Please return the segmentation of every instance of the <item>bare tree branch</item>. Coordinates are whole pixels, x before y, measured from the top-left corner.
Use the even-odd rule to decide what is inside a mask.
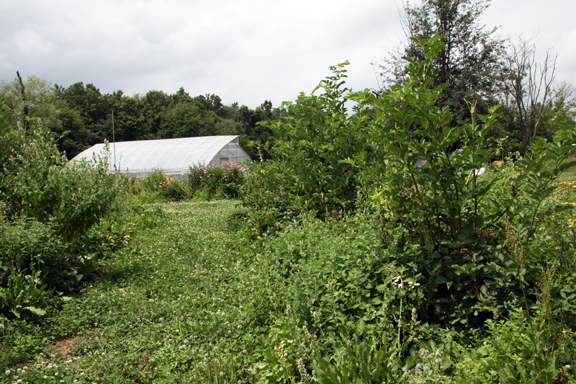
[[[516,119],[521,131],[523,148],[525,153],[529,145],[534,141],[542,122],[542,118],[550,106],[557,65],[557,55],[552,55],[550,49],[546,52],[543,62],[539,64],[536,59],[536,47],[532,38],[525,40],[520,37],[518,43],[511,44],[505,59],[507,65],[508,75],[505,82],[505,101],[508,107],[513,106],[516,112]]]

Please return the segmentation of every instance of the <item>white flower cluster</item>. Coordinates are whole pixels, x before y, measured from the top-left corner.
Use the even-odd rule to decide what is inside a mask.
[[[410,281],[404,282],[401,276],[398,276],[394,278],[393,277],[392,284],[398,286],[401,290],[402,288],[403,290],[405,282],[407,284],[409,288],[413,288],[421,285],[419,284],[421,283]]]

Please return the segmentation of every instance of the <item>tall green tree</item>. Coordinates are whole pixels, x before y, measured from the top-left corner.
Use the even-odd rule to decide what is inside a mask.
[[[251,109],[246,106],[242,106],[237,109],[235,118],[242,126],[241,130],[242,134],[241,139],[241,144],[248,153],[254,159],[258,159],[261,157],[268,160],[271,156],[265,149],[266,145],[248,146],[249,142],[257,142],[263,144],[270,142],[273,138],[275,134],[267,123],[278,120],[287,112],[279,108],[273,108],[271,101],[267,100],[258,107]]]
[[[78,110],[70,108],[67,104],[58,109],[58,119],[62,122],[60,126],[52,130],[58,134],[59,138],[58,142],[57,142],[59,150],[65,153],[68,159],[71,159],[84,150],[90,147],[92,142],[91,133],[86,127],[84,120]]]
[[[498,103],[499,83],[504,74],[504,66],[500,54],[504,49],[504,42],[495,36],[496,28],[488,29],[478,21],[489,4],[489,0],[424,0],[420,7],[406,3],[403,9],[402,22],[407,41],[381,65],[382,75],[387,83],[402,83],[406,78],[409,61],[402,60],[402,56],[421,63],[424,59],[422,52],[410,38],[428,39],[437,34],[442,36],[443,48],[431,63],[432,68],[438,71],[432,87],[448,82],[451,86],[438,98],[438,105],[450,107],[453,117],[449,124],[454,125],[459,121],[471,118],[467,102],[476,103],[476,111],[485,114],[490,106]]]
[[[88,130],[89,134],[87,142],[83,142],[81,146],[88,147],[111,138],[112,134],[111,114],[112,104],[112,99],[110,95],[102,94],[98,88],[91,83],[84,85],[84,82],[78,82],[67,88],[56,86],[56,97],[64,103],[70,108],[78,112],[82,120],[84,128]],[[62,127],[71,133],[78,129],[79,125],[72,125]]]
[[[138,140],[145,136],[148,132],[147,127],[147,123],[144,114],[144,104],[138,95],[132,97],[124,95],[122,91],[120,90],[115,92],[111,95],[112,101],[112,108],[114,112],[115,128],[115,137],[117,141],[131,141]]]

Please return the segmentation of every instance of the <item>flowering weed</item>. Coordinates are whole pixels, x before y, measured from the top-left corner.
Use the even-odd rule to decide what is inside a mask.
[[[233,162],[225,162],[221,164],[211,164],[207,166],[202,165],[191,167],[188,173],[188,185],[192,190],[195,197],[199,200],[207,200],[227,198],[234,198],[238,197],[240,187],[244,182],[244,167]]]

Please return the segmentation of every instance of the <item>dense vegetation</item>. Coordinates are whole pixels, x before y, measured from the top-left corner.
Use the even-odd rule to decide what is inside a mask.
[[[379,93],[350,91],[345,87],[346,63],[332,68],[333,72],[311,95],[303,94],[285,109],[286,118],[267,124],[277,139],[266,149],[274,159],[243,168],[232,165],[193,168],[185,180],[170,180],[159,170],[142,179],[107,176],[103,162],[66,166],[50,133],[39,122],[28,118],[26,127],[4,124],[2,183],[2,319],[2,363],[5,381],[42,382],[344,382],[443,382],[544,383],[573,381],[576,316],[574,205],[576,201],[576,184],[561,176],[571,169],[574,132],[568,125],[557,131],[552,142],[537,137],[525,156],[496,161],[487,137],[499,118],[496,106],[481,116],[470,103],[471,120],[450,127],[451,110],[436,104],[446,85],[433,85],[436,73],[431,63],[444,44],[438,38],[417,41],[424,61],[410,61],[405,81]],[[184,202],[189,197],[198,200],[240,196],[241,202]],[[346,100],[355,102],[353,113],[347,111]]]
[[[290,116],[313,116],[314,125],[297,118],[271,124],[272,128],[288,134],[288,140],[277,140],[271,151],[275,161],[253,168],[244,203],[251,208],[251,234],[280,232],[284,247],[275,243],[269,252],[276,254],[287,281],[290,313],[279,320],[285,332],[294,332],[313,323],[317,339],[336,339],[321,359],[315,361],[318,382],[400,381],[394,370],[403,365],[413,380],[471,382],[553,382],[567,377],[566,370],[574,360],[572,348],[572,309],[575,246],[571,210],[574,197],[553,195],[573,190],[573,184],[556,185],[557,178],[575,164],[566,160],[572,151],[574,132],[568,126],[558,130],[552,141],[537,138],[524,157],[491,163],[496,156],[487,139],[497,120],[497,107],[490,108],[489,115],[477,115],[474,103],[469,104],[471,119],[451,126],[451,109],[437,107],[437,101],[448,84],[435,85],[434,57],[444,47],[437,37],[427,41],[414,39],[424,60],[408,62],[406,80],[378,94],[367,91],[353,93],[343,88],[344,69],[334,67],[334,74],[321,84],[322,96],[300,96]],[[327,222],[286,228],[284,220],[304,214]],[[504,338],[521,340],[526,337],[526,344],[499,345]],[[344,100],[355,100],[354,114],[347,115]],[[288,365],[275,362],[298,377],[296,361]],[[315,138],[328,138],[317,152],[309,149],[321,144]],[[357,136],[363,145],[347,145]],[[351,189],[343,180],[353,180]],[[349,198],[345,190],[357,192]],[[385,356],[384,363],[374,356]]]
[[[397,78],[382,90],[353,92],[345,86],[347,62],[331,68],[332,72],[315,90],[273,112],[269,102],[255,110],[222,105],[217,96],[190,97],[182,90],[173,96],[151,91],[145,96],[101,95],[95,87],[78,83],[66,89],[50,87],[38,79],[6,84],[0,123],[0,374],[3,382],[332,383],[561,383],[574,381],[576,361],[576,191],[573,106],[557,99],[535,126],[505,106],[496,106],[485,90],[463,95],[469,87],[451,88],[454,73],[445,72],[446,36],[433,34],[452,17],[468,29],[482,9],[471,7],[462,19],[446,4],[474,6],[469,0],[429,0],[420,8],[408,8],[413,35],[403,64],[395,63]],[[264,160],[248,164],[196,165],[182,178],[172,179],[158,169],[143,178],[108,174],[105,159],[68,165],[66,155],[109,136],[110,109],[114,108],[121,140],[215,134],[242,133],[261,144]],[[507,123],[521,133],[514,145],[496,140]],[[472,29],[489,49],[491,35]]]

